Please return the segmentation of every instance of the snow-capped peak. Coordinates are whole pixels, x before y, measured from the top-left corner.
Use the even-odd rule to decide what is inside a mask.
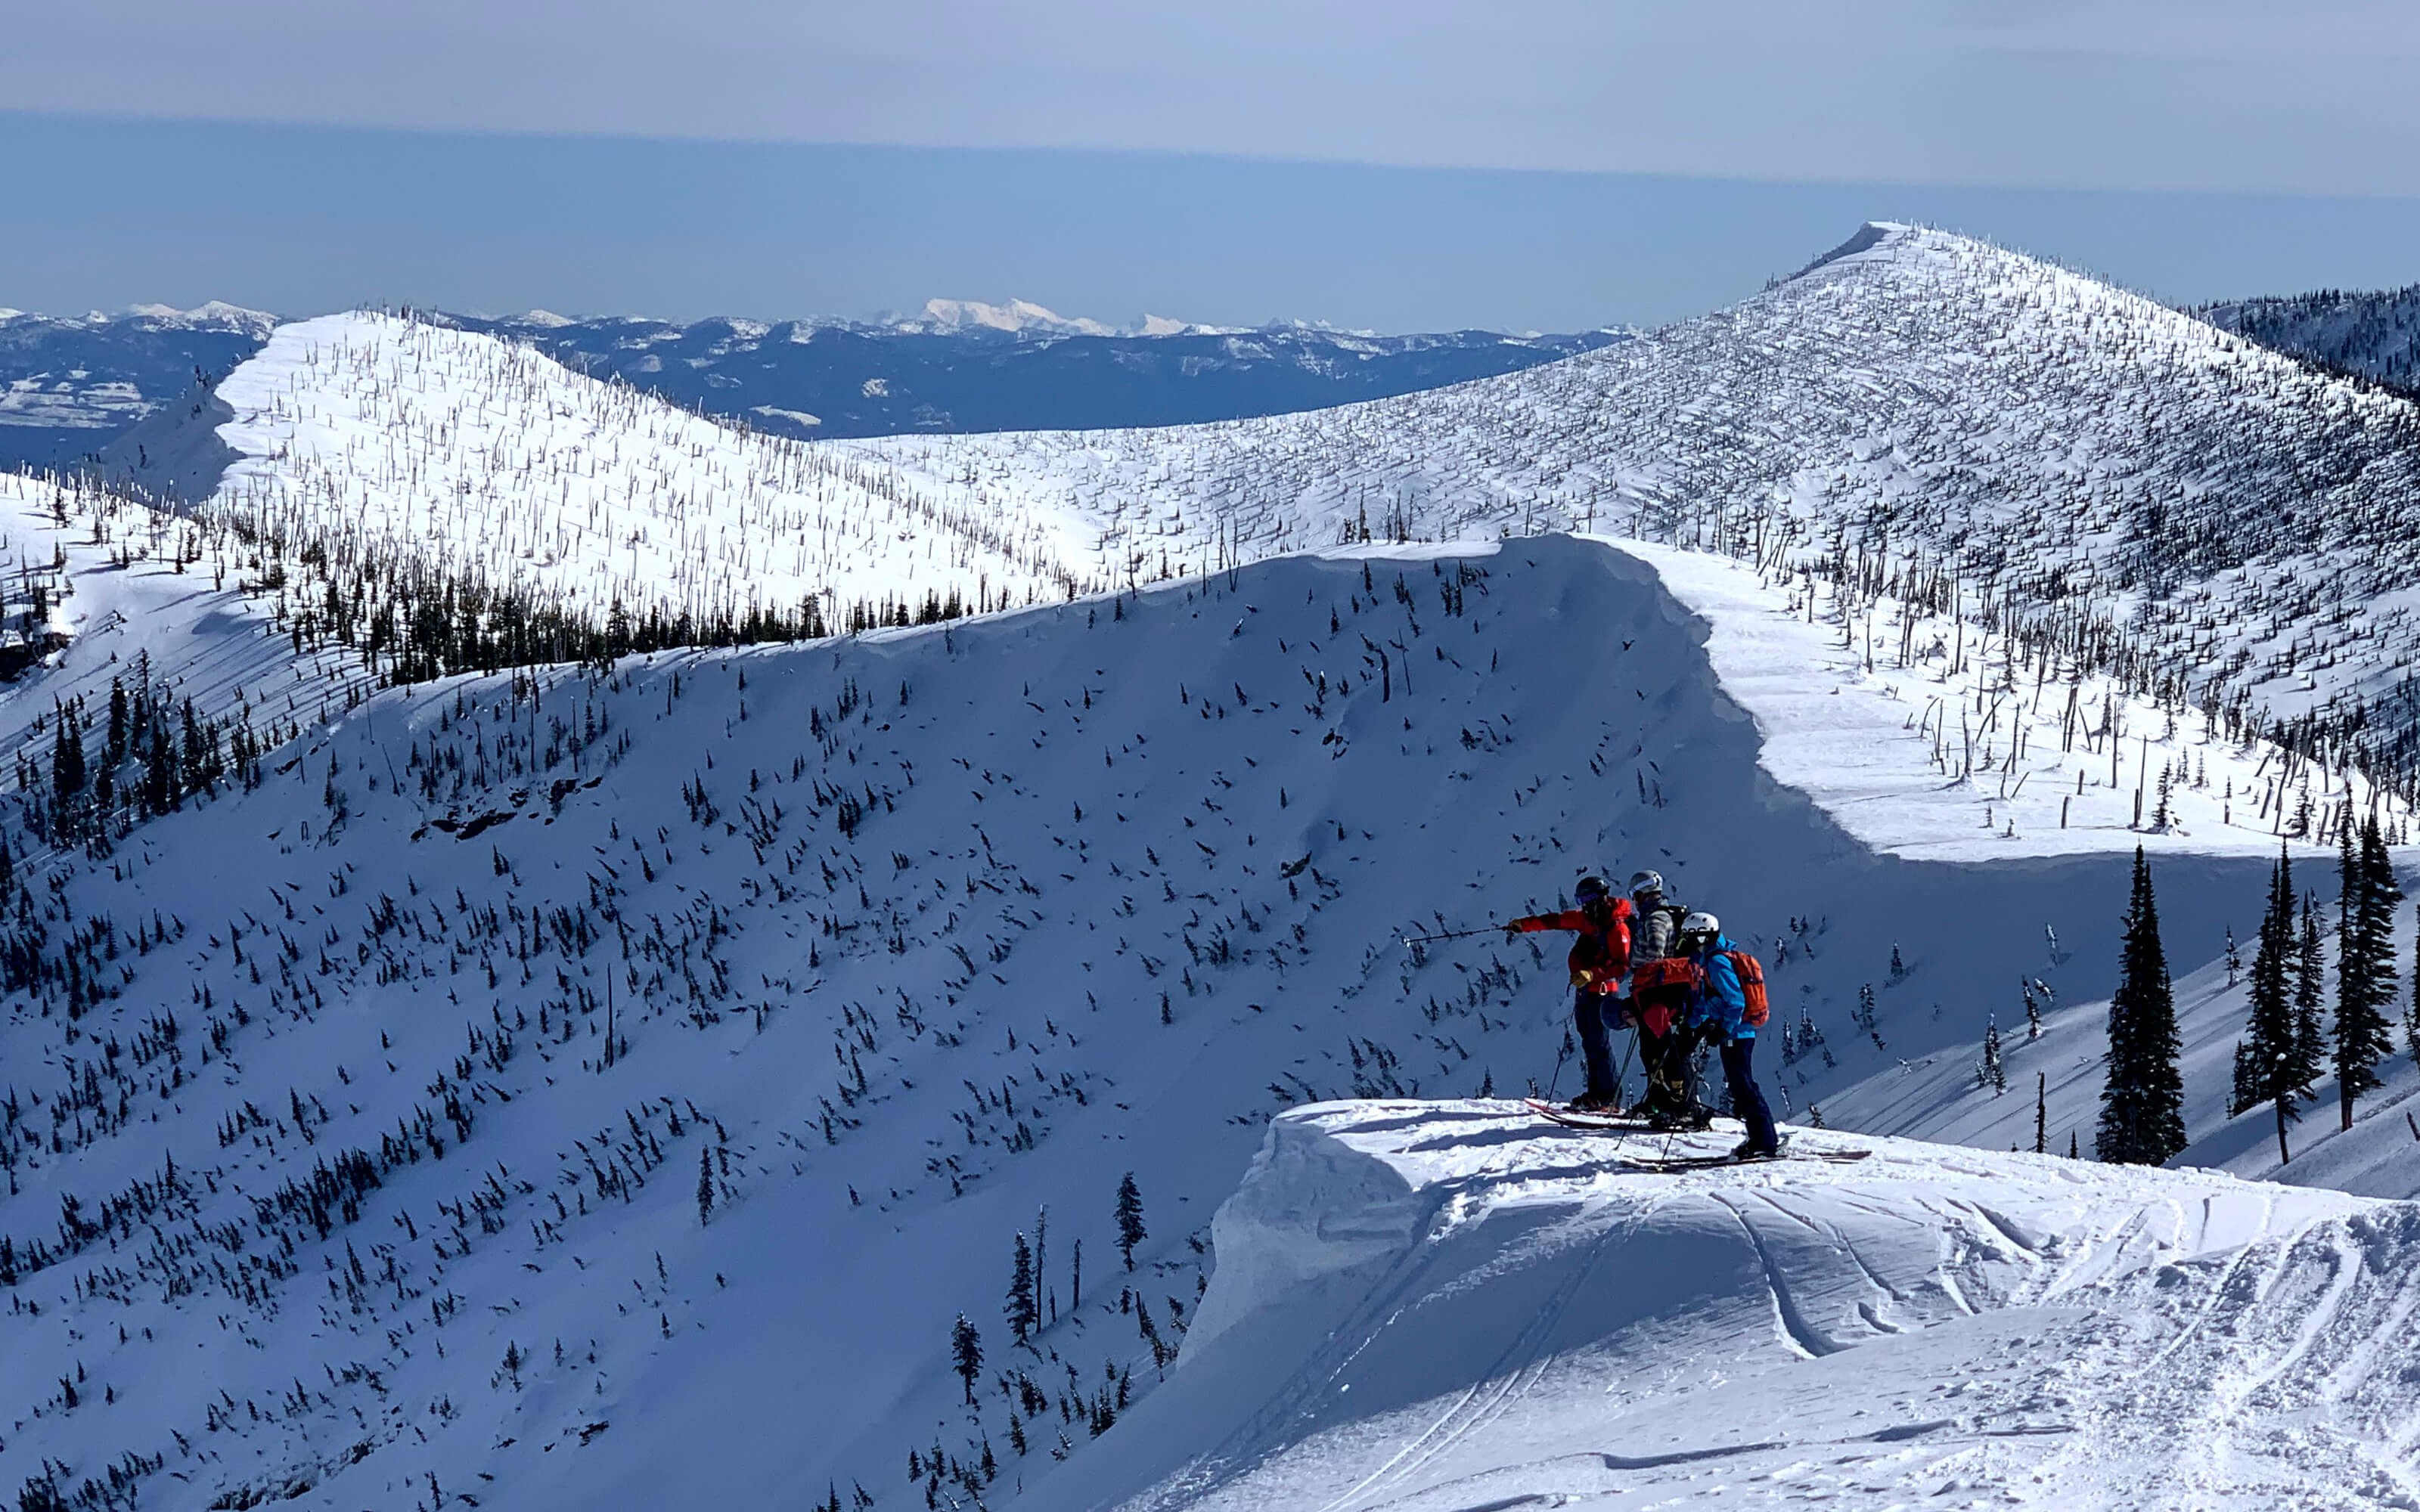
[[[1015,298],[1001,305],[982,301],[934,298],[923,305],[924,319],[939,330],[954,331],[977,327],[1015,333],[1039,332],[1060,334],[1115,335],[1116,328],[1090,318],[1063,316],[1042,305]]]
[[[254,330],[264,334],[277,323],[275,316],[213,299],[190,309],[180,309],[162,303],[145,303],[130,306],[123,313],[125,316],[162,323],[225,329]],[[96,318],[108,318],[96,313]]]

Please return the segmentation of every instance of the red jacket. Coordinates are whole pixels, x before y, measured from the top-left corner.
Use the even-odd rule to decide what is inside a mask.
[[[1521,933],[1551,931],[1574,932],[1578,935],[1568,955],[1573,986],[1579,991],[1608,995],[1619,992],[1627,972],[1631,944],[1629,922],[1634,916],[1629,900],[1611,899],[1609,921],[1601,930],[1583,910],[1528,917],[1512,921],[1509,928]]]

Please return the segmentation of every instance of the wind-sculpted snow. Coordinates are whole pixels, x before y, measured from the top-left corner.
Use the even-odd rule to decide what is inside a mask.
[[[1859,1165],[1803,1161],[1672,1176],[1621,1168],[1621,1156],[1683,1141],[1555,1131],[1498,1103],[1371,1103],[1310,1107],[1282,1116],[1215,1227],[1220,1264],[1176,1374],[1102,1447],[1024,1504],[1163,1512],[1448,1512],[1522,1507],[2024,1505],[2073,1509],[2381,1507],[2420,1505],[2420,1208],[2173,1173],[1807,1133],[1801,1149],[1871,1151]]]
[[[1161,589],[822,644],[672,656],[384,690],[167,812],[18,866],[5,940],[2,1252],[23,1309],[0,1317],[10,1370],[0,1485],[108,1486],[112,1465],[157,1509],[292,1491],[299,1508],[452,1504],[757,1504],[862,1482],[887,1507],[947,1494],[998,1507],[1104,1447],[1184,1338],[1213,1250],[1206,1227],[1277,1110],[1334,1096],[1450,1096],[1572,1084],[1560,951],[1492,938],[1406,949],[1413,929],[1473,926],[1555,903],[1580,872],[1654,865],[1771,963],[1777,1015],[1766,1082],[1786,1117],[1901,1057],[1969,1045],[2001,984],[2045,972],[2076,1000],[2106,993],[2126,845],[2014,869],[1930,865],[1878,856],[1761,769],[1757,729],[1706,657],[1703,627],[1640,561],[1559,538],[1454,555],[1425,547],[1289,560]],[[2161,862],[2171,949],[2206,958],[2259,864],[2173,850]],[[1013,1346],[1000,1308],[1017,1231],[1043,1242],[1032,1351]],[[1137,1173],[1150,1228],[1126,1273],[1109,1215],[1124,1174]],[[945,1348],[957,1313],[979,1326],[987,1358],[967,1409]],[[1937,782],[1928,741],[1885,728],[1913,796]],[[2073,964],[2040,964],[2045,921]]]

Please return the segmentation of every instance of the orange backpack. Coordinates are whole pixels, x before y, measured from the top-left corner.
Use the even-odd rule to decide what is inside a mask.
[[[1635,962],[1631,973],[1631,986],[1634,995],[1642,995],[1671,988],[1694,988],[1698,970],[1694,962],[1684,957],[1667,957]]]
[[[1762,967],[1756,958],[1743,949],[1733,949],[1724,952],[1734,967],[1744,998],[1743,1023],[1749,1027],[1762,1026],[1769,1019],[1769,1004]]]

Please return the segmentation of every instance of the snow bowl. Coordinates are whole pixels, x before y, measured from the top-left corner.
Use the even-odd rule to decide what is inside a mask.
[[[2145,1169],[1800,1131],[1792,1152],[1869,1150],[1868,1158],[1658,1173],[1622,1163],[1664,1150],[1665,1136],[1596,1134],[1545,1126],[1510,1103],[1323,1103],[1277,1118],[1250,1173],[1216,1219],[1217,1273],[1170,1382],[1046,1489],[1055,1506],[1425,1512],[1557,1506],[1933,1504],[2082,1507],[2420,1506],[2419,1206],[2243,1181],[2211,1172]]]

